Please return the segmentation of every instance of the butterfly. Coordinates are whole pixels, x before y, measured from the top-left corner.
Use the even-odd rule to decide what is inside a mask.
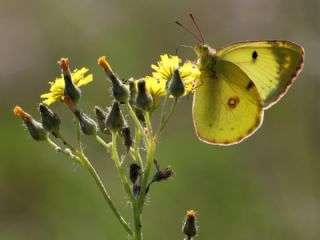
[[[230,45],[219,49],[215,49],[205,44],[201,33],[191,13],[190,16],[199,32],[201,37],[200,42],[194,48],[198,58],[197,64],[200,71],[200,77],[197,83],[198,87],[195,90],[193,102],[193,121],[197,136],[200,140],[210,144],[223,145],[230,145],[238,143],[250,136],[260,127],[263,121],[264,111],[272,106],[280,100],[287,92],[302,70],[304,62],[304,49],[297,44],[289,41],[274,40],[256,41],[248,41],[236,43]]]

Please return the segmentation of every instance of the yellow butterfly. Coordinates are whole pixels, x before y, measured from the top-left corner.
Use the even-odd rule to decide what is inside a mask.
[[[283,97],[295,80],[301,71],[304,63],[304,49],[300,46],[292,42],[275,40],[271,41],[251,41],[235,43],[220,49],[214,49],[204,43],[202,35],[191,14],[190,16],[201,36],[201,44],[197,44],[195,50],[198,56],[197,64],[201,73],[194,96],[193,103],[193,119],[196,132],[199,139],[209,144],[228,145],[238,143],[253,134],[261,125],[263,121],[264,110],[269,108],[279,101]]]

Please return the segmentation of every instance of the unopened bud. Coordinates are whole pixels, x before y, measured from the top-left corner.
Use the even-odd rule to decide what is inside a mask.
[[[122,83],[122,81],[117,78],[114,80],[112,80],[112,92],[114,97],[118,102],[122,103],[126,103],[128,102],[130,93],[129,90],[128,86]]]
[[[85,135],[96,135],[97,130],[97,126],[94,120],[87,116],[86,114],[82,113],[78,110],[77,109],[74,113],[77,118],[78,119],[80,123],[80,127],[82,131]]]
[[[194,210],[191,210],[187,211],[186,219],[185,219],[182,231],[183,231],[184,234],[187,235],[188,239],[190,239],[196,235],[197,233],[197,228],[196,223],[195,212]]]
[[[64,91],[64,95],[66,98],[66,96],[70,98],[73,103],[73,104],[77,104],[78,100],[79,101],[81,96],[81,92],[80,88],[77,87],[72,80],[71,73],[69,67],[69,63],[68,58],[61,58],[58,62],[61,68],[65,83]]]
[[[137,87],[135,82],[134,79],[129,79],[129,87],[130,95],[129,102],[131,105],[135,105],[137,94]]]
[[[53,133],[56,137],[58,135],[56,135],[59,131],[61,121],[58,115],[49,108],[44,104],[40,103],[39,108],[39,109],[41,116],[41,120],[43,128],[48,131]]]
[[[106,128],[111,131],[114,132],[120,131],[124,126],[124,119],[122,113],[120,109],[120,105],[119,103],[115,101],[112,106],[111,110],[108,115],[105,122]]]
[[[148,185],[146,189],[146,193],[148,193],[152,184],[156,182],[160,182],[166,180],[172,176],[173,176],[174,173],[170,168],[160,169],[160,167],[157,161],[155,160],[154,159],[154,163],[156,167],[157,171]]]
[[[141,167],[137,164],[134,163],[130,165],[130,179],[133,185],[134,184],[135,184],[140,174]]]
[[[34,140],[41,141],[46,140],[48,136],[48,132],[43,128],[41,123],[35,120],[27,113],[23,111],[23,109],[18,106],[17,105],[14,109],[14,114],[22,119],[28,130],[31,136]]]
[[[169,177],[173,176],[174,172],[169,168],[164,168],[166,169],[162,169],[156,172],[157,173],[153,176],[152,181],[153,182],[159,182],[165,180],[167,180]]]
[[[182,80],[178,69],[175,69],[173,73],[172,77],[168,84],[168,91],[172,96],[177,98],[182,96],[185,92],[185,88],[184,84]]]
[[[146,88],[146,84],[144,80],[140,80],[138,83],[138,93],[136,99],[136,107],[143,111],[147,111],[147,112],[152,110],[153,102],[152,95],[148,92]]]
[[[105,123],[107,115],[107,113],[100,108],[101,107],[95,106],[95,112],[98,123],[99,129],[102,132],[107,134],[111,133],[106,129],[106,125]]]
[[[105,72],[110,79],[112,83],[112,92],[115,99],[121,103],[127,103],[129,99],[130,91],[129,93],[129,88],[127,85],[123,84],[121,80],[116,77],[111,68],[109,63],[107,61],[105,56],[98,58],[98,64],[102,66],[104,68]]]
[[[123,136],[124,140],[124,144],[127,150],[128,153],[130,149],[130,148],[133,144],[131,136],[130,128],[128,127],[124,127],[121,131],[121,135]]]

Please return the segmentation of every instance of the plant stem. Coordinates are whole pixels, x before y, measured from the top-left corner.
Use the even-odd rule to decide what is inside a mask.
[[[117,138],[117,134],[116,132],[112,132],[112,154],[114,161],[119,173],[123,184],[126,192],[129,198],[132,203],[134,202],[134,197],[129,185],[128,181],[121,164],[117,150],[117,141],[116,143]]]
[[[141,240],[142,238],[141,223],[141,219],[140,212],[137,205],[137,201],[135,201],[133,205],[134,227],[134,238],[132,239],[137,240]]]
[[[82,162],[84,166],[89,172],[90,174],[94,179],[98,187],[102,194],[103,194],[104,198],[111,209],[113,213],[130,236],[134,235],[133,234],[128,224],[121,215],[120,213],[113,203],[113,201],[111,199],[109,194],[103,184],[98,174],[85,155],[81,151],[77,151],[76,154],[80,159]]]
[[[94,179],[99,189],[110,208],[115,216],[119,221],[129,235],[132,236],[133,234],[128,224],[121,215],[117,208],[115,206],[109,194],[101,180],[98,174],[88,159],[83,152],[81,144],[80,131],[80,127],[79,122],[76,126],[77,130],[76,129],[77,135],[77,145],[79,148],[78,150],[65,140],[63,136],[59,132],[59,137],[64,143],[67,147],[71,149],[71,151],[81,160],[79,160],[83,166],[87,169],[90,174]],[[51,141],[49,139],[48,143],[53,147],[55,147],[55,144]],[[102,139],[101,140],[104,142]]]
[[[179,99],[175,98],[170,110],[168,114],[168,115],[162,117],[161,120],[159,128],[155,138],[157,141],[159,137],[163,130],[166,126],[172,115],[176,108],[178,101],[178,100]]]
[[[129,103],[125,104],[127,105],[129,112],[136,126],[139,130],[142,135],[146,145],[147,146],[149,145],[149,141],[147,136],[144,130],[144,129],[141,124],[134,111]]]
[[[144,169],[143,178],[141,186],[140,193],[138,201],[138,209],[141,213],[143,206],[145,198],[146,190],[146,189],[148,182],[149,177],[152,164],[154,158],[154,154],[156,146],[155,142],[153,138],[152,132],[152,128],[148,112],[145,112],[144,115],[145,118],[148,131],[149,138],[150,143],[148,147],[147,148],[147,156]]]
[[[112,147],[112,144],[110,143],[106,143],[102,138],[97,135],[96,134],[96,139],[107,151],[111,151]]]
[[[82,164],[81,160],[75,155],[70,151],[69,151],[62,149],[55,143],[49,138],[46,139],[48,140],[46,140],[49,145],[56,151],[65,155],[71,158],[71,159],[76,161],[77,163]]]

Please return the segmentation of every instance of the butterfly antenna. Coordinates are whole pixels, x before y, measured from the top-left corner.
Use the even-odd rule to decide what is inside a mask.
[[[197,40],[197,41],[202,42],[203,42],[203,38],[202,40],[194,33],[190,30],[188,29],[179,22],[177,21],[175,21],[175,23],[189,33],[194,36]]]
[[[192,13],[190,13],[189,16],[191,19],[197,30],[200,35],[201,41],[203,45],[205,43],[204,38],[200,29]]]
[[[178,51],[179,51],[181,47],[189,48],[193,49],[193,47],[188,45],[180,45],[176,48],[175,55],[178,55]]]

